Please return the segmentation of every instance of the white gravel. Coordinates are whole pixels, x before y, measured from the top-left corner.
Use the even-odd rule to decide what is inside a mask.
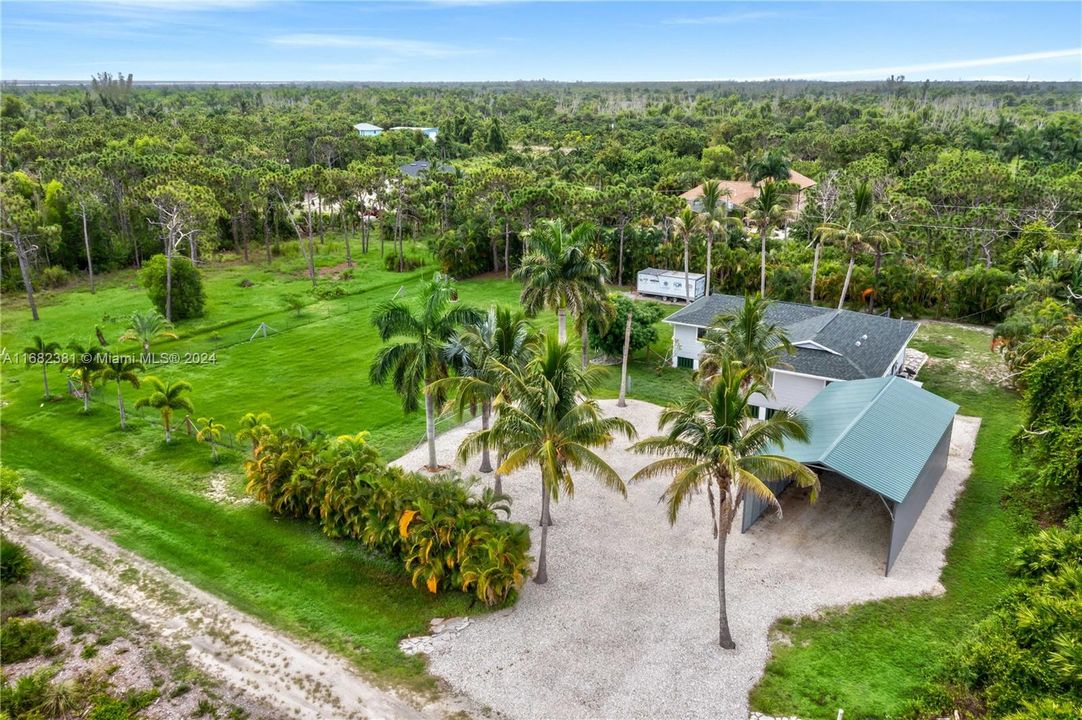
[[[549,534],[549,583],[542,587],[528,581],[517,604],[509,610],[474,618],[451,642],[433,646],[429,669],[461,693],[511,718],[667,718],[686,717],[747,718],[747,694],[761,674],[769,653],[768,630],[777,617],[808,614],[822,608],[887,597],[943,592],[939,577],[952,528],[951,507],[967,478],[979,418],[956,418],[948,467],[888,578],[883,575],[889,537],[889,517],[879,497],[846,481],[826,482],[818,504],[809,506],[801,490],[783,493],[784,518],[766,517],[746,534],[735,533],[729,540],[727,582],[729,618],[738,649],[724,652],[717,645],[716,553],[705,499],[696,498],[671,528],[657,500],[666,482],[658,480],[631,486],[627,501],[585,476],[576,476],[576,497],[563,499],[553,510],[555,524]],[[512,519],[533,524],[534,547],[539,543],[540,489],[536,472],[522,471],[503,479],[505,489],[514,499]],[[605,413],[618,413],[632,422],[642,437],[656,432],[659,406],[633,400],[622,410],[612,401],[601,401]],[[626,480],[649,459],[627,452],[626,441],[603,453]],[[450,465],[461,438],[479,425],[476,420],[442,435],[437,442],[440,461]],[[397,461],[406,469],[419,469],[426,460],[422,446]]]

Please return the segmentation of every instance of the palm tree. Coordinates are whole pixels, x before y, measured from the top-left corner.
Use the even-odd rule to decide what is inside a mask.
[[[743,306],[737,311],[719,317],[704,338],[704,350],[699,359],[699,376],[704,379],[712,378],[729,362],[737,362],[747,371],[746,380],[769,384],[770,368],[782,365],[781,357],[794,351],[784,328],[766,320],[766,312],[773,302],[758,295],[745,297]]]
[[[56,363],[59,359],[58,353],[60,345],[54,342],[45,342],[41,336],[35,335],[31,345],[23,349],[26,358],[25,362],[28,367],[33,364],[41,364],[44,389],[44,398],[47,402],[52,397],[49,386],[47,371],[50,364]]]
[[[159,410],[163,423],[165,442],[171,443],[171,421],[174,410],[186,410],[190,413],[194,411],[191,401],[187,398],[182,396],[182,393],[191,391],[192,387],[187,381],[165,382],[154,376],[146,376],[143,381],[154,390],[150,395],[139,399],[135,404],[135,408],[149,407]]]
[[[122,384],[127,382],[137,389],[141,386],[138,372],[145,369],[142,364],[129,355],[116,354],[107,356],[104,360],[100,369],[96,371],[95,378],[101,382],[115,381],[117,388],[117,400],[121,429],[126,431],[126,413],[122,393]]]
[[[496,446],[505,458],[498,469],[505,474],[528,465],[534,465],[540,470],[542,499],[541,544],[534,581],[541,584],[547,582],[547,533],[551,524],[550,503],[563,493],[570,497],[575,492],[572,471],[587,470],[608,487],[626,496],[626,488],[621,478],[593,449],[608,447],[618,432],[630,439],[636,435],[634,427],[623,418],[603,417],[596,401],[585,398],[594,386],[600,368],[582,368],[575,363],[572,347],[547,335],[536,353],[521,370],[498,365],[508,390],[496,399],[497,418],[490,429],[472,433],[464,439],[459,449],[459,457],[464,460],[486,447]]]
[[[728,216],[727,207],[721,203],[722,197],[727,196],[731,193],[727,188],[723,188],[718,180],[706,180],[703,185],[703,191],[700,201],[701,210],[707,242],[706,263],[706,278],[705,293],[708,297],[711,293],[712,275],[712,250],[715,234],[727,225],[740,225],[740,219]]]
[[[779,150],[770,150],[755,158],[748,166],[749,180],[756,185],[765,179],[769,179],[775,182],[788,182],[790,175],[790,161]]]
[[[719,644],[726,649],[736,648],[728,624],[725,594],[725,555],[727,538],[741,504],[748,494],[765,499],[780,510],[780,505],[769,484],[791,477],[800,487],[811,487],[813,501],[818,493],[818,479],[814,473],[799,463],[774,452],[774,448],[783,448],[786,439],[807,440],[807,427],[800,417],[782,409],[763,422],[751,422],[750,396],[768,391],[758,380],[747,381],[748,370],[727,362],[713,381],[699,386],[696,393],[681,403],[668,406],[660,416],[659,427],[665,434],[644,439],[633,446],[634,451],[664,457],[649,464],[633,476],[632,482],[657,477],[673,477],[661,498],[667,505],[669,522],[674,524],[684,502],[705,489],[710,506],[717,546],[719,613]]]
[[[581,365],[585,368],[589,363],[589,327],[590,319],[594,321],[603,333],[615,317],[615,307],[607,294],[597,297],[590,295],[585,304],[583,312],[576,317],[576,328],[580,336]]]
[[[214,463],[219,463],[219,454],[217,444],[220,439],[225,428],[224,424],[217,422],[212,418],[198,418],[196,422],[198,429],[196,435],[196,441],[200,443],[206,443],[210,445],[212,453],[212,459]]]
[[[236,440],[248,440],[252,446],[253,452],[258,445],[260,438],[271,431],[270,425],[271,417],[269,413],[264,412],[258,413],[248,412],[239,419],[239,429],[236,434]]]
[[[781,225],[786,221],[791,200],[780,184],[772,181],[766,181],[759,189],[758,196],[748,203],[748,219],[758,227],[761,243],[761,272],[760,295],[766,297],[766,261],[767,239],[772,228]]]
[[[137,341],[141,343],[144,352],[149,352],[152,340],[162,338],[177,339],[177,335],[172,332],[173,324],[164,317],[154,308],[143,312],[136,311],[131,314],[129,328],[120,338],[121,342]]]
[[[403,411],[407,413],[417,411],[422,393],[424,398],[429,459],[428,469],[433,472],[438,469],[435,444],[436,405],[442,401],[442,394],[428,389],[433,383],[447,376],[448,367],[443,352],[444,347],[460,326],[480,322],[483,316],[475,309],[464,306],[451,307],[451,287],[438,272],[422,289],[419,313],[408,304],[393,299],[382,304],[373,315],[372,322],[384,344],[397,338],[395,343],[383,346],[375,356],[369,373],[372,384],[383,385],[389,378],[402,400]]]
[[[75,342],[69,345],[70,352],[65,362],[61,366],[61,370],[71,370],[71,378],[79,383],[83,401],[83,412],[89,412],[92,384],[96,374],[103,366],[102,361],[103,349],[98,346],[90,346],[85,348]]]
[[[691,303],[691,290],[689,280],[689,255],[691,238],[703,229],[703,217],[686,205],[677,217],[672,218],[673,235],[682,240],[684,250],[683,254],[685,297],[686,302]]]
[[[845,223],[827,223],[816,228],[816,233],[819,238],[837,244],[850,257],[842,291],[837,308],[842,309],[847,296],[857,255],[870,251],[873,243],[884,244],[891,242],[891,235],[885,223],[876,218],[874,191],[868,181],[862,181],[853,187],[852,197],[847,205],[847,217]]]
[[[532,316],[544,308],[553,309],[557,315],[560,342],[565,342],[567,337],[567,310],[579,316],[584,313],[590,300],[604,297],[604,283],[607,277],[607,268],[604,262],[591,255],[587,248],[589,239],[595,232],[594,225],[580,224],[569,233],[561,220],[545,220],[537,222],[529,234],[530,248],[513,276],[524,283],[520,299],[527,313]]]
[[[453,402],[460,420],[467,408],[473,411],[480,405],[483,431],[489,429],[494,400],[505,390],[501,376],[494,361],[507,367],[520,368],[527,358],[532,338],[531,328],[521,313],[505,308],[493,306],[481,322],[467,325],[450,339],[444,349],[445,360],[457,375],[435,382],[432,389],[438,391],[446,389],[453,393]],[[487,473],[493,471],[489,448],[482,449],[482,460],[478,472]],[[501,476],[497,471],[494,480],[494,491],[502,495]]]

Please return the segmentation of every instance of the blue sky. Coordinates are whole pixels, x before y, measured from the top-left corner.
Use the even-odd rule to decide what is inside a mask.
[[[101,70],[134,73],[136,80],[371,81],[465,81],[530,79],[615,81],[717,79],[808,78],[828,80],[879,79],[898,73],[910,80],[998,79],[1082,80],[1082,2],[895,3],[825,2],[512,2],[496,0],[438,0],[426,2],[292,2],[285,0],[87,0],[80,2],[3,0],[0,9],[2,27],[1,77],[6,80],[84,79]]]

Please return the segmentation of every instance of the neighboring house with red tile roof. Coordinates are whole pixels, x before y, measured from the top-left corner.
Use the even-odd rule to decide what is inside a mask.
[[[719,181],[723,196],[732,206],[738,206],[742,207],[758,196],[759,188],[748,181]],[[803,207],[805,190],[816,185],[815,181],[791,169],[788,181],[797,188],[792,208],[794,212],[799,212]],[[701,184],[680,195],[694,209],[699,210],[698,201],[704,192]]]

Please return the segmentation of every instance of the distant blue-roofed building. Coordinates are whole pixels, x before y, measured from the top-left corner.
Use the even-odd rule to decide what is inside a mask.
[[[358,132],[361,137],[375,137],[382,134],[383,130],[380,126],[362,122],[353,126]]]

